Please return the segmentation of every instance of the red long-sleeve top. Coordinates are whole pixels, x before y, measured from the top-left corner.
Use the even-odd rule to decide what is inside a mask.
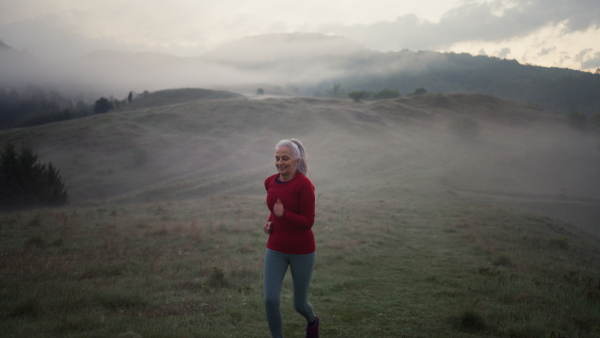
[[[314,235],[312,229],[315,217],[315,198],[314,187],[311,181],[303,174],[296,172],[295,177],[288,181],[282,182],[278,180],[279,174],[276,174],[269,177],[264,182],[267,193],[266,200],[267,207],[271,211],[268,221],[272,223],[272,231],[269,236],[267,244],[267,248],[280,252],[290,254],[309,254],[316,250]],[[283,217],[278,217],[273,214],[273,208],[278,198],[282,202],[284,209]]]

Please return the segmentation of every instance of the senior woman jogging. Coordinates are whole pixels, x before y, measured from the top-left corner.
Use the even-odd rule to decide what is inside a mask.
[[[315,199],[314,186],[306,175],[307,171],[306,156],[303,145],[296,139],[280,141],[275,148],[275,163],[278,173],[267,178],[264,183],[267,193],[266,201],[270,214],[267,222],[264,226],[264,232],[269,234],[264,262],[264,300],[267,319],[272,338],[283,338],[282,318],[280,310],[280,297],[281,285],[289,265],[292,274],[294,309],[307,320],[306,334],[307,338],[319,337],[318,329],[319,319],[315,314],[312,306],[308,301],[308,292],[315,261],[315,242],[312,230],[315,216]]]

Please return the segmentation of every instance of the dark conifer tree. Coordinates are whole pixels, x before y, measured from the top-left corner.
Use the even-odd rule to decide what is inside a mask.
[[[48,164],[43,164],[38,161],[38,156],[31,147],[23,146],[19,150],[11,143],[5,145],[0,153],[0,207],[5,208],[14,208],[34,206],[55,206],[62,205],[67,203],[68,195],[61,177],[60,172],[50,161]]]

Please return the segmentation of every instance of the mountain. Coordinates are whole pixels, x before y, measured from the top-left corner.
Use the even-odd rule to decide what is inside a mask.
[[[152,90],[186,86],[197,86],[215,88],[246,85],[248,92],[254,92],[260,83],[287,87],[302,95],[325,95],[336,83],[347,92],[356,90],[379,91],[386,89],[398,90],[402,95],[407,95],[417,88],[424,88],[431,93],[482,93],[518,102],[535,104],[545,109],[563,114],[570,114],[576,112],[592,115],[600,112],[600,75],[566,69],[541,67],[520,64],[516,61],[466,54],[403,51],[383,53],[369,50],[347,38],[306,33],[293,33],[248,37],[218,48],[197,58],[177,58],[164,55],[114,53],[110,56],[97,57],[92,61],[89,56],[78,61],[85,68],[102,69],[103,73],[95,77],[103,78],[107,82],[112,78],[116,86],[124,87],[124,83],[131,87],[140,89],[142,83]]]
[[[262,180],[272,172],[273,146],[279,139],[297,137],[306,144],[312,172],[311,177],[322,193],[355,192],[371,196],[383,194],[404,198],[434,199],[438,196],[452,196],[530,208],[590,226],[600,217],[600,182],[596,179],[599,164],[598,134],[576,130],[568,125],[565,118],[542,110],[536,106],[516,103],[481,94],[434,94],[362,103],[347,100],[300,97],[274,98],[258,100],[230,93],[196,89],[182,89],[155,92],[122,109],[109,113],[35,127],[0,131],[0,143],[30,144],[38,150],[43,161],[52,161],[61,171],[73,204],[104,201],[127,203],[180,200],[226,194],[263,194]]]
[[[505,60],[484,56],[474,56],[467,54],[401,51],[388,53],[373,53],[370,58],[357,62],[349,67],[356,70],[335,80],[348,91],[357,90],[379,91],[386,88],[395,89],[404,94],[412,93],[416,88],[423,88],[432,93],[455,93],[466,92],[487,94],[518,102],[536,104],[548,110],[564,114],[578,112],[590,115],[600,112],[600,98],[597,94],[600,90],[600,75],[566,69],[541,67],[529,65],[522,65],[513,60]],[[324,81],[310,90],[323,91],[331,87],[331,82]]]
[[[131,91],[154,91],[172,88],[193,87],[242,90],[246,93],[255,93],[258,88],[265,87],[274,88],[276,92],[308,96],[329,96],[334,86],[340,89],[339,94],[360,90],[379,92],[384,89],[396,90],[406,97],[420,87],[431,93],[480,93],[518,102],[535,104],[547,110],[563,114],[582,113],[590,116],[600,112],[600,75],[566,69],[522,65],[516,61],[483,56],[423,51],[378,52],[369,50],[350,40],[340,37],[306,33],[294,33],[246,37],[197,57],[180,57],[156,53],[126,53],[106,50],[96,51],[73,60],[67,60],[61,65],[45,65],[43,60],[34,61],[8,56],[6,46],[0,52],[0,86],[10,87],[14,83],[24,84],[40,82],[63,88],[74,96],[82,92],[88,97],[111,96],[124,97]]]

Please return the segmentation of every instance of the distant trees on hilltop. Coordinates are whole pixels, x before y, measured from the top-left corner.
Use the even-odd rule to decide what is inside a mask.
[[[105,113],[114,108],[114,104],[104,97],[99,98],[101,99],[96,100],[94,107],[94,113]]]
[[[401,97],[401,95],[397,90],[393,90],[386,88],[378,92],[371,91],[361,90],[352,91],[347,93],[344,89],[340,84],[334,84],[332,87],[322,92],[318,91],[314,93],[314,96],[320,97],[347,98],[348,97],[352,98],[356,102],[363,100],[372,100],[389,99],[394,98]]]
[[[127,98],[122,100],[116,99],[112,97],[102,97],[91,104],[86,103],[83,98],[68,99],[54,91],[48,91],[36,86],[28,86],[18,91],[14,88],[7,89],[0,86],[0,129],[34,126],[44,124],[88,116],[95,113],[105,113],[111,110],[119,108],[133,101],[137,97],[142,97],[148,94],[147,90],[136,96],[134,92],[129,92]]]
[[[363,100],[369,101],[373,100],[390,99],[397,98],[402,96],[398,90],[396,90],[385,88],[380,91],[357,90],[346,93],[346,92],[340,84],[334,84],[333,87],[323,92],[318,91],[314,93],[314,96],[319,97],[326,97],[343,98],[347,97],[352,98],[355,102],[359,102]],[[427,94],[428,92],[425,88],[419,87],[407,95],[409,96],[415,96]]]
[[[356,102],[363,100],[374,100],[391,99],[401,97],[401,94],[396,90],[391,90],[386,88],[378,92],[364,91],[365,90],[357,91],[353,91],[347,94],[351,98]],[[416,95],[422,95],[428,92],[423,88],[417,88],[414,93],[409,94],[409,96]]]
[[[427,90],[425,88],[421,87],[420,88],[416,88],[414,92],[408,95],[411,96],[416,96],[423,95],[427,94]]]
[[[355,91],[348,93],[348,96],[354,100],[356,102],[358,102],[362,100],[368,96],[368,93],[365,91]]]
[[[75,104],[70,100],[63,97],[56,92],[52,91],[46,91],[40,88],[32,86],[29,86],[18,92],[15,88],[7,89],[0,87],[0,129],[34,125],[40,123],[45,123],[72,117],[87,110],[87,106],[79,102]],[[42,120],[41,115],[51,115],[45,116]]]

